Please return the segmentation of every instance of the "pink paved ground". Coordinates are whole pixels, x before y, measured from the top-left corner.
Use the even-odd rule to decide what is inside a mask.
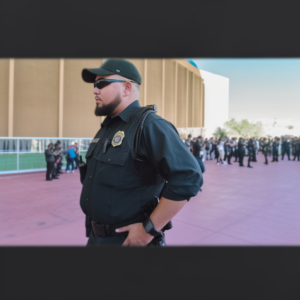
[[[276,163],[271,163],[267,166],[263,164],[263,157],[259,154],[257,163],[252,163],[253,169],[239,167],[236,162],[231,166],[217,166],[215,161],[205,161],[206,169],[202,191],[187,204],[173,220],[173,230],[166,232],[166,240],[168,245],[184,246],[219,245],[300,245],[300,162],[283,160]],[[60,179],[46,182],[44,173],[33,173],[18,175],[0,176],[0,246],[74,246],[85,246],[87,241],[85,236],[84,217],[79,205],[79,199],[81,188],[78,170],[74,174],[62,174]]]

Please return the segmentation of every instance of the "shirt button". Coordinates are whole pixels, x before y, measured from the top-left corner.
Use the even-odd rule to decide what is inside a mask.
[[[106,129],[109,131],[110,129],[111,128]]]
[[[106,160],[109,162],[112,160],[110,159]]]
[[[85,200],[88,201],[88,199]]]
[[[89,176],[90,179],[92,179],[92,176]]]

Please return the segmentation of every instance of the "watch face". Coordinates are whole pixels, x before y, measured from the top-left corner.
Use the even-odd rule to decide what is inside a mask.
[[[149,232],[153,227],[151,223],[152,222],[147,222],[144,228],[145,228],[146,232],[149,233]]]

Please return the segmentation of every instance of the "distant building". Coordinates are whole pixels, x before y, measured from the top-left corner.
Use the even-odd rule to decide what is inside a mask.
[[[219,75],[208,72],[200,69],[201,76],[204,80],[205,91],[204,114],[204,127],[205,137],[210,138],[217,127],[224,127],[224,123],[229,120],[229,78],[224,77]]]

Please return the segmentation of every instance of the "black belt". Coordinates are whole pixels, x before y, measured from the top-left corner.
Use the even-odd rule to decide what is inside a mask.
[[[92,221],[91,222],[94,233],[97,235],[104,237],[112,236],[122,234],[115,231],[117,229],[126,226],[136,223],[142,222],[149,216],[147,213],[144,213],[140,214],[134,218],[131,219],[117,224],[107,224],[109,225],[102,224]]]

